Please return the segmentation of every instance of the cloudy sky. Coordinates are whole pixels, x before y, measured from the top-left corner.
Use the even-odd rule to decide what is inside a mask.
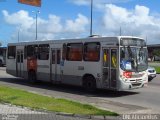
[[[10,42],[17,42],[19,37],[19,41],[31,41],[35,40],[36,22],[36,12],[39,11],[37,20],[38,24],[38,39],[41,40],[51,39],[78,38],[83,38],[89,36],[90,32],[90,0],[42,0],[42,4],[41,7],[36,7],[18,3],[17,0],[0,0],[0,42],[2,42],[3,46]],[[93,34],[105,36],[116,36],[120,35],[120,27],[121,29],[121,35],[130,35],[135,36],[142,37],[147,40],[148,44],[160,44],[160,0],[93,0]]]

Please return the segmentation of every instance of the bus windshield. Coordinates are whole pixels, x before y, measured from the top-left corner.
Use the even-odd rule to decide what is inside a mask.
[[[121,47],[120,50],[121,55],[120,64],[121,69],[126,71],[139,72],[146,70],[148,65],[147,60],[147,48],[139,47],[133,47],[127,46],[129,47]]]

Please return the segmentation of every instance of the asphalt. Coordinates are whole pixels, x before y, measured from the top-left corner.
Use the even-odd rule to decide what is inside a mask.
[[[0,68],[0,84],[9,86],[22,89],[39,94],[55,97],[59,98],[63,98],[81,102],[84,103],[90,104],[103,109],[113,111],[123,115],[126,114],[153,114],[160,113],[159,108],[156,113],[154,108],[153,110],[152,107],[157,108],[159,107],[159,94],[158,94],[160,82],[158,80],[160,76],[159,76],[154,80],[150,83],[149,87],[132,91],[121,92],[107,91],[99,91],[93,94],[87,93],[80,88],[71,86],[54,86],[47,83],[41,83],[36,85],[32,85],[27,81],[22,79],[16,78],[7,74],[6,75],[5,68]],[[107,120],[111,119],[115,119],[117,120],[122,118],[112,117],[114,118],[112,118],[104,116],[82,116],[78,115],[68,114],[47,113],[49,116],[53,116],[52,119],[59,120],[61,120],[61,116],[65,120],[75,120],[86,120],[90,119],[101,120],[107,119]],[[37,116],[41,116],[41,114],[44,116],[44,112],[46,114],[46,112],[43,111],[43,112],[37,115]],[[43,116],[39,118],[41,119],[43,120]],[[25,115],[21,113],[20,115]],[[39,120],[38,117],[37,120]],[[32,115],[34,114],[29,114]]]

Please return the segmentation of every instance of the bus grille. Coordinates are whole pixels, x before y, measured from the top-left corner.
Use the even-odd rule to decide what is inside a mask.
[[[142,82],[142,79],[133,79],[135,80],[130,80],[131,83],[135,83],[136,82],[137,83]]]
[[[132,75],[132,78],[138,78],[143,76],[143,74],[134,75],[136,74]]]
[[[133,87],[138,86],[139,86],[143,83],[132,83],[132,85]]]

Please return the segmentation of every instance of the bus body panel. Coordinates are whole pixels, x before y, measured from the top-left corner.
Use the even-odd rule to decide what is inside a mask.
[[[70,84],[75,85],[80,85],[78,86],[82,85],[82,78],[85,74],[89,74],[94,76],[96,79],[97,81],[97,75],[100,75],[101,73],[101,68],[99,66],[102,64],[99,62],[83,62],[79,61],[81,62],[75,61],[64,61],[64,66],[62,67],[63,71],[63,79],[62,83]],[[100,82],[98,80],[97,82],[97,87],[100,88],[101,86]],[[94,67],[94,69],[90,69],[93,65]]]
[[[63,74],[62,73],[61,61],[62,49],[62,43],[54,43],[56,44],[51,44],[50,47],[50,63],[49,61],[50,65],[50,81],[53,83],[61,83],[62,81]]]
[[[15,70],[16,66],[16,60],[14,59],[7,59],[6,62],[6,72],[11,75],[16,76],[17,76],[16,69]]]
[[[16,70],[17,74],[16,72],[17,76],[18,77],[22,77],[23,79],[24,75],[24,46],[17,46],[16,51]]]
[[[49,82],[50,80],[50,60],[37,60],[37,78],[38,80],[47,81]]]
[[[24,63],[23,61],[24,65],[24,79],[28,79],[28,75],[27,66],[27,59],[24,59]]]

